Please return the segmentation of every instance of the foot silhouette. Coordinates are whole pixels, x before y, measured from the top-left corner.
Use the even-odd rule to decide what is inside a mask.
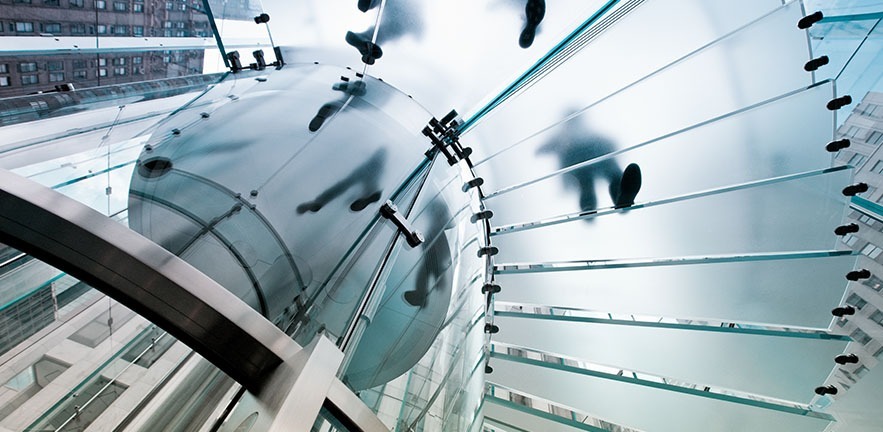
[[[313,213],[317,212],[322,208],[322,204],[314,201],[309,201],[311,202],[306,202],[299,205],[296,209],[298,214],[303,214],[307,212],[313,212]]]
[[[628,207],[634,204],[634,201],[642,185],[642,180],[641,171],[639,165],[631,162],[624,170],[620,181],[619,194],[616,200],[615,208],[621,208]]]
[[[322,106],[319,110],[314,118],[310,121],[309,125],[309,129],[311,132],[315,132],[319,130],[322,126],[326,119],[330,117],[337,112],[340,108],[340,103],[329,103]]]
[[[365,35],[352,32],[353,31],[348,31],[345,37],[346,42],[358,50],[362,57],[362,61],[369,65],[374,63],[375,60],[381,58],[383,54],[381,47],[373,43]]]
[[[528,0],[525,9],[526,18],[525,27],[522,32],[519,39],[519,45],[523,48],[527,48],[531,46],[535,37],[537,28],[543,19],[545,12],[545,0]]]
[[[366,207],[372,203],[379,201],[381,197],[381,191],[377,191],[365,197],[358,199],[351,203],[350,208],[351,210],[356,212],[364,210]]]

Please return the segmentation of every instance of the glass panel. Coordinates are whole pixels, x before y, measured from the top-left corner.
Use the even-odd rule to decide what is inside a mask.
[[[532,366],[508,361],[492,360],[494,372],[489,379],[493,382],[558,402],[624,426],[643,430],[689,432],[731,431],[734,427],[740,430],[768,430],[802,432],[823,430],[829,422],[825,420],[780,412],[641,386]]]
[[[503,105],[476,127],[476,153],[472,160],[478,161],[560,120],[565,116],[607,97],[682,57],[727,34],[781,5],[778,1],[761,0],[732,4],[724,2],[683,1],[675,9],[663,2],[647,1],[519,96]],[[714,114],[713,105],[747,104],[756,94],[750,96],[747,92],[786,84],[788,91],[798,86],[786,71],[796,68],[793,75],[801,78],[803,64],[806,60],[806,38],[793,27],[799,16],[799,8],[792,5],[752,25],[750,31],[743,31],[701,52],[685,64],[674,64],[664,76],[647,78],[651,82],[627,93],[640,95],[635,97],[617,96],[627,114],[604,110],[614,119],[604,133],[646,131],[650,138],[660,135],[649,126],[663,125],[677,114],[707,114],[697,120],[704,120]],[[756,49],[756,45],[748,45],[749,40],[765,42],[769,36],[774,37],[783,52]],[[764,76],[763,83],[748,82],[752,75],[775,65],[777,73]],[[675,108],[694,97],[704,109]],[[609,117],[599,114],[592,119],[601,127],[608,126]],[[707,89],[714,89],[716,97],[710,100]],[[764,82],[774,74],[776,82]],[[677,122],[686,125],[687,119]],[[739,92],[746,92],[741,100]]]
[[[879,66],[883,58],[883,27],[880,23],[878,19],[876,25],[846,66],[837,79],[837,95],[851,95],[852,103],[838,110],[838,126],[847,118],[849,112],[862,100],[869,91],[876,92],[883,91],[883,71]]]
[[[243,0],[237,1],[215,0],[208,0],[209,9],[202,11],[206,2],[200,1],[194,5],[201,13],[211,17],[214,22],[207,22],[205,28],[200,28],[200,33],[210,38],[216,30],[226,53],[238,52],[239,56],[240,67],[248,68],[251,63],[258,63],[252,52],[262,50],[265,62],[269,64],[275,61],[272,37],[269,26],[265,22],[258,23],[257,18],[264,12],[260,0]],[[191,6],[166,0],[165,7],[169,11],[162,23],[164,33],[179,31],[178,27],[182,25],[180,17],[175,14],[181,13],[181,8]],[[206,50],[205,67],[213,72],[229,69],[231,65],[225,61],[220,50]]]
[[[636,209],[527,231],[495,236],[494,243],[500,251],[496,262],[540,262],[595,259],[706,255],[734,253],[831,249],[836,241],[832,231],[844,218],[846,199],[839,191],[851,180],[851,170],[840,170],[830,173],[652,207]],[[586,239],[578,243],[572,239]]]
[[[831,138],[832,113],[824,107],[833,94],[831,82],[774,101],[746,111],[737,112],[719,120],[624,151],[612,159],[580,161],[582,154],[572,156],[562,153],[543,152],[533,165],[552,170],[577,162],[586,165],[514,190],[503,189],[503,195],[492,195],[485,203],[495,212],[494,225],[501,226],[594,209],[613,202],[608,190],[594,192],[610,182],[619,183],[624,166],[634,162],[640,166],[642,183],[636,202],[645,202],[752,181],[823,168],[831,165],[831,155],[823,148]],[[585,131],[579,126],[568,124],[580,120],[575,118],[553,135],[572,135]],[[494,159],[487,167],[494,172],[519,170],[500,170]],[[562,145],[562,151],[569,146],[575,147],[577,142]],[[574,200],[575,192],[587,196]],[[550,161],[558,165],[547,166]]]
[[[445,113],[455,106],[464,109],[471,107],[480,99],[527,68],[604,4],[607,0],[578,1],[570,0],[547,4],[534,41],[528,50],[519,47],[519,38],[526,24],[525,2],[510,1],[483,3],[460,0],[439,3],[393,0],[384,2],[376,42],[383,54],[371,68],[373,75],[381,77],[413,95],[433,112]],[[279,0],[264,0],[265,9],[272,17],[270,24],[277,44],[294,47],[286,57],[293,62],[314,61],[345,65],[362,70],[361,53],[354,47],[372,39],[381,1],[350,1],[344,8],[339,4],[320,1],[300,2],[296,4]],[[500,29],[489,33],[488,28]]]
[[[848,342],[667,329],[554,321],[497,316],[494,323],[501,329],[494,340],[552,353],[579,358],[589,362],[644,372],[694,383],[765,395],[797,402],[809,403],[813,396],[811,389],[822,383],[831,371],[833,358],[842,352]]]
[[[710,319],[821,328],[828,328],[832,320],[829,311],[841,300],[846,284],[844,275],[854,268],[856,256],[836,256],[823,258],[770,261],[738,262],[681,266],[641,267],[570,272],[510,275],[497,275],[496,280],[503,290],[495,297],[498,301],[582,308],[617,314],[639,314],[684,319]]]
[[[870,20],[819,22],[808,29],[813,57],[828,56],[829,64],[820,66],[814,73],[816,81],[837,77],[844,69],[863,42],[877,24],[877,19]],[[806,11],[813,12],[812,8]]]
[[[743,29],[631,86],[600,101],[586,105],[595,98],[587,98],[570,88],[575,80],[558,77],[553,81],[559,85],[567,85],[571,99],[561,99],[556,93],[542,92],[544,101],[511,101],[522,108],[485,125],[492,134],[483,134],[476,146],[490,152],[508,149],[486,163],[478,162],[476,172],[488,179],[486,185],[490,191],[539,176],[554,170],[619,150],[647,143],[682,129],[694,126],[728,113],[781,95],[811,84],[811,78],[802,68],[806,60],[806,37],[793,26],[800,17],[800,5],[792,2]],[[558,155],[557,159],[546,157],[536,163],[526,163],[521,159],[526,155]],[[769,40],[776,40],[775,49],[757,50]],[[569,146],[578,147],[581,151],[571,150]],[[569,101],[578,96],[578,101]]]
[[[475,421],[482,392],[484,359],[482,348],[485,303],[479,288],[484,281],[483,262],[474,254],[477,249],[476,226],[470,222],[466,196],[460,189],[463,180],[442,159],[436,161],[413,208],[407,218],[415,229],[423,234],[425,242],[413,249],[400,239],[379,280],[380,289],[366,309],[364,332],[354,337],[352,352],[343,380],[359,391],[361,398],[391,427],[413,430],[464,430]],[[400,205],[399,210],[406,211],[407,207]]]

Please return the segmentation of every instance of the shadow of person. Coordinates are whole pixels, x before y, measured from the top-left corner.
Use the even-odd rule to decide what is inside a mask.
[[[441,290],[446,292],[450,286],[450,276],[446,270],[452,265],[449,243],[444,231],[449,223],[451,218],[443,199],[437,197],[429,206],[424,213],[428,220],[426,236],[431,241],[423,243],[423,259],[419,266],[414,289],[405,292],[403,296],[406,302],[412,306],[423,308],[427,306],[430,293],[434,290]]]
[[[609,139],[593,133],[583,126],[578,119],[572,119],[561,126],[562,131],[536,150],[538,154],[554,154],[558,157],[559,168],[563,169],[597,158],[603,158],[588,165],[577,168],[565,173],[565,181],[576,186],[580,195],[580,209],[584,211],[597,210],[597,198],[595,192],[595,183],[599,180],[607,181],[609,194],[615,208],[625,208],[634,204],[634,200],[640,189],[642,180],[640,167],[634,163],[630,164],[623,170],[614,158],[608,155],[617,149]]]
[[[314,200],[303,203],[297,206],[296,210],[299,215],[308,212],[317,212],[331,201],[353,188],[359,188],[359,197],[350,204],[350,210],[357,212],[363,210],[371,204],[380,201],[382,193],[378,180],[382,176],[387,156],[386,148],[379,148],[370,157],[357,167],[348,175],[318,195]]]
[[[372,64],[383,55],[380,45],[390,41],[396,40],[410,34],[418,37],[422,34],[423,26],[422,16],[417,7],[418,2],[411,0],[387,0],[381,19],[381,24],[377,36],[376,42],[371,42],[375,32],[374,24],[366,30],[361,32],[348,31],[345,37],[347,43],[357,49],[362,56],[362,61],[367,64]],[[358,0],[358,8],[363,12],[379,7],[382,0]]]
[[[333,90],[343,92],[340,98],[327,103],[321,106],[317,113],[310,122],[308,128],[310,132],[315,132],[319,130],[326,120],[338,112],[342,108],[346,101],[350,96],[361,97],[367,93],[365,81],[359,80],[357,81],[343,81],[336,83],[332,86]]]

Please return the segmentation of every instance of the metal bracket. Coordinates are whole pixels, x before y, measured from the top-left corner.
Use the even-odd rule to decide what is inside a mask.
[[[410,224],[402,215],[398,210],[396,205],[389,201],[388,201],[381,206],[380,211],[381,215],[387,219],[391,220],[405,236],[407,242],[411,247],[415,247],[424,242],[424,237],[420,232],[413,230]]]
[[[467,147],[463,148],[459,141],[459,124],[457,120],[458,114],[454,109],[446,115],[440,121],[433,117],[421,132],[430,139],[435,149],[443,153],[450,165],[454,165],[460,160],[466,160],[471,168],[471,162],[468,160],[472,153],[472,149]]]

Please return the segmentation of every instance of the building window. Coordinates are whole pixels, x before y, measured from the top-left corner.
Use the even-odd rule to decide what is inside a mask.
[[[119,68],[115,68],[115,75],[118,76],[124,76],[127,74],[127,70],[125,67],[121,67]]]
[[[878,359],[882,359],[880,358],[883,357],[883,347],[879,348],[874,354],[874,357]]]
[[[34,26],[32,22],[15,22],[15,31],[18,32],[33,32],[34,30]]]
[[[85,24],[71,24],[70,27],[71,34],[85,34],[86,32],[86,28]]]
[[[858,237],[857,237],[852,234],[848,234],[842,238],[843,243],[850,247],[854,246],[857,242],[858,241]]]
[[[107,32],[107,26],[105,25],[104,25],[101,24],[97,25],[97,33],[100,34],[106,34]]]
[[[870,243],[862,249],[861,253],[867,256],[872,259],[876,259],[883,251],[882,249]]]
[[[64,81],[64,73],[62,72],[56,72],[54,73],[50,73],[49,76],[49,81],[52,82],[57,82]]]
[[[143,36],[144,34],[144,27],[142,26],[133,26],[133,34],[136,36]]]
[[[132,63],[135,64],[141,64],[142,62],[142,57],[138,56],[134,57],[133,56]]]
[[[174,4],[171,2],[166,2],[165,5],[165,9],[168,10],[173,10],[174,8]]]
[[[126,58],[124,57],[121,57],[113,59],[113,65],[120,66],[121,66],[126,64]]]
[[[877,131],[873,131],[868,137],[867,142],[872,145],[879,145],[882,141],[883,143],[883,132]]]
[[[75,69],[84,69],[88,66],[87,65],[85,60],[74,60],[72,63],[72,67]]]
[[[84,0],[69,0],[69,6],[72,8],[83,8],[84,6]]]
[[[95,8],[98,9],[106,9],[106,1],[104,0],[95,0]]]
[[[99,77],[103,77],[107,76],[107,70],[105,69],[99,69],[98,74]]]
[[[179,29],[183,29],[186,27],[186,23],[184,22],[176,22],[175,25],[175,27]]]
[[[37,84],[39,81],[38,75],[22,75],[21,77],[21,81],[22,85],[28,85]]]
[[[0,73],[8,73],[8,65],[6,64],[0,64]]]
[[[10,86],[10,78],[7,76],[2,76],[4,77],[0,77],[0,87],[3,87]]]
[[[844,136],[852,138],[857,137],[861,131],[861,128],[858,127],[851,124],[844,134]]]
[[[128,9],[128,4],[124,2],[114,2],[114,11],[121,12],[126,12]]]
[[[73,78],[76,79],[86,79],[87,77],[87,71],[85,70],[77,70],[73,72]]]
[[[59,0],[43,0],[43,4],[45,5],[54,6],[59,6]]]
[[[875,310],[869,317],[870,320],[878,324],[879,325],[883,326],[883,313],[879,310]]]
[[[46,69],[49,71],[59,71],[64,69],[64,62],[62,61],[49,61],[51,62],[47,62]]]
[[[854,370],[853,374],[860,378],[864,377],[867,373],[868,372],[868,368],[863,365],[860,365],[859,367]]]
[[[137,3],[135,3],[133,7],[133,12],[138,13],[143,13],[143,4]]]
[[[30,4],[31,2],[31,0],[15,0],[14,3],[25,3]]]
[[[124,25],[115,25],[117,26],[112,26],[112,33],[118,35],[124,35],[128,34],[128,26]]]
[[[29,62],[25,63],[19,63],[18,68],[19,72],[23,73],[30,72],[36,72],[37,70],[37,63],[33,62]]]
[[[46,24],[42,24],[43,32],[48,33],[56,34],[61,33],[61,24],[59,23],[50,23]]]
[[[876,276],[872,275],[871,277],[862,281],[862,285],[863,284],[878,292],[881,291],[881,287],[883,287],[883,280],[882,280]]]
[[[170,21],[164,21],[163,24],[163,28],[172,28],[172,22]]]
[[[846,300],[846,303],[853,306],[857,309],[861,309],[868,303],[864,299],[855,293],[851,293]]]
[[[864,332],[860,329],[855,329],[851,334],[852,339],[860,344],[865,345],[871,341],[871,337]]]
[[[855,153],[850,159],[848,163],[849,164],[853,166],[857,166],[863,162],[866,159],[864,155],[857,153]]]
[[[107,59],[105,58],[99,58],[98,63],[99,66],[106,66],[107,64]]]
[[[177,30],[175,34],[176,37],[185,37],[187,36],[187,32],[183,30]]]

